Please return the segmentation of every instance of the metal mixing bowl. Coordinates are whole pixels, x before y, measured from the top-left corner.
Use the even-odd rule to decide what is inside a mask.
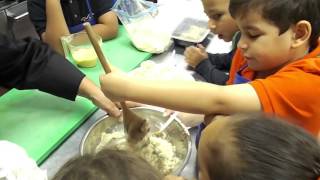
[[[179,161],[174,169],[171,174],[179,175],[187,163],[191,154],[191,138],[189,133],[186,127],[177,119],[163,132],[167,135],[166,138],[175,147],[176,151],[176,157],[178,157],[180,161]],[[88,154],[92,154],[96,152],[96,148],[100,142],[102,132],[109,133],[120,131],[123,131],[123,124],[118,119],[108,116],[104,116],[95,123],[90,128],[82,140],[81,145],[81,155]],[[159,130],[162,124],[163,124],[167,121],[168,117],[163,117],[162,112],[158,110],[152,108],[146,107],[140,107],[131,109],[140,116],[147,119],[148,123],[150,126],[150,131],[153,132]]]

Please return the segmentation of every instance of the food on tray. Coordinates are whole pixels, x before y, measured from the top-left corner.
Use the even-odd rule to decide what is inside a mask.
[[[207,22],[205,21],[189,18],[185,18],[178,26],[173,33],[173,38],[179,40],[196,43],[199,43],[203,41],[208,34],[209,32],[209,30],[207,26]]]
[[[195,41],[197,41],[202,38],[203,34],[204,32],[205,34],[206,29],[193,25],[192,25],[188,28],[189,29],[185,31],[180,34],[180,37],[183,39]]]

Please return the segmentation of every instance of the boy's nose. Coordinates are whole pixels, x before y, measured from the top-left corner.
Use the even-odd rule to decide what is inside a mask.
[[[237,45],[237,47],[243,50],[247,49],[248,47],[248,43],[244,40],[245,39],[241,37]]]
[[[216,25],[214,21],[210,20],[208,22],[208,28],[212,31],[216,29]]]

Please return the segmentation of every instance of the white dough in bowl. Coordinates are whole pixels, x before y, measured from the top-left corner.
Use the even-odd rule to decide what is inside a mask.
[[[127,143],[124,132],[117,132],[107,133],[103,132],[101,135],[101,139],[95,151],[98,152],[105,148],[110,148],[120,150],[124,150],[133,152],[143,158],[147,161],[154,167],[159,170],[163,174],[171,174],[174,169],[180,161],[176,156],[176,150],[174,146],[166,139],[164,134],[161,136],[150,134],[144,138],[141,142],[133,146]],[[115,145],[114,142],[119,142]]]

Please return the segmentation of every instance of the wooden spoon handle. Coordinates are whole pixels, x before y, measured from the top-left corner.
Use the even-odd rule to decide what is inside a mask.
[[[140,141],[146,134],[149,130],[147,126],[146,120],[140,117],[134,113],[126,106],[125,102],[120,102],[121,105],[123,110],[123,119],[124,127],[128,134],[128,140],[134,142]],[[83,23],[84,27],[93,46],[97,54],[99,60],[106,74],[111,72],[111,70],[110,66],[101,49],[96,39],[96,36],[92,29],[90,24],[88,23]]]
[[[109,63],[108,65],[108,61],[105,57],[101,49],[101,48],[96,39],[96,35],[94,31],[93,31],[91,26],[90,23],[87,22],[83,24],[86,32],[87,32],[89,38],[97,54],[99,60],[102,65],[103,68],[106,74],[111,72],[111,69]]]

